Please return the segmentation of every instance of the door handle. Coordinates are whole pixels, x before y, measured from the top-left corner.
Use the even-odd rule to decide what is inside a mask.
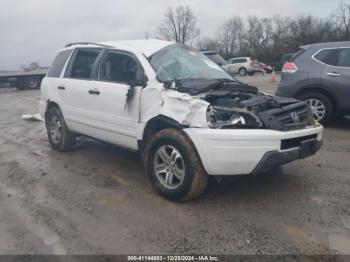
[[[90,93],[88,94],[95,95],[99,95],[100,93],[100,91],[96,89],[91,90],[87,91]]]
[[[65,90],[65,86],[63,85],[61,85],[57,87],[59,90]]]
[[[340,74],[332,72],[328,72],[327,74],[326,72],[326,75],[334,77],[336,77],[340,76]]]

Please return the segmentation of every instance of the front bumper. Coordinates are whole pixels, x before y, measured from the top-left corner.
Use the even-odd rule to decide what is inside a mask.
[[[281,131],[257,129],[252,130],[238,129],[210,129],[190,128],[184,129],[193,142],[197,150],[206,171],[209,175],[240,175],[265,172],[274,167],[298,159],[303,158],[300,154],[300,147],[297,145],[286,149],[282,149],[282,141],[306,137],[314,136],[317,144],[316,151],[320,149],[322,138],[323,126],[316,126],[299,130],[289,131],[285,132]]]
[[[300,159],[304,158],[300,153],[300,148],[298,147],[282,152],[278,151],[271,151],[266,153],[251,173],[255,175],[265,173],[271,170],[275,167],[284,164]],[[322,141],[317,141],[316,144],[315,153],[319,150],[320,150],[322,143]]]

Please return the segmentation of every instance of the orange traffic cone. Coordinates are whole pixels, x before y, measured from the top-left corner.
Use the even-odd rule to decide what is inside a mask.
[[[274,67],[273,69],[271,77],[271,81],[270,79],[271,82],[276,82],[277,80],[276,75]]]

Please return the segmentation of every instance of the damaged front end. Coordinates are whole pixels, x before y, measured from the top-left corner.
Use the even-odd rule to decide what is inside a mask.
[[[175,86],[178,91],[188,93],[201,98],[210,104],[207,110],[207,120],[210,128],[221,129],[230,129],[234,128],[249,129],[256,129],[260,128],[283,131],[302,129],[315,124],[309,107],[306,102],[293,99],[273,96],[258,92],[258,88],[241,83],[237,81],[221,80],[204,84],[200,88],[200,82],[191,80],[192,81],[177,81]]]
[[[190,48],[180,45],[171,45],[150,56],[149,60],[156,73],[157,80],[163,84],[165,91],[161,98],[162,103],[159,112],[174,119],[183,125],[191,127],[207,127],[219,129],[238,128],[255,129],[262,128],[283,131],[301,129],[315,124],[312,115],[311,111],[306,103],[298,100],[267,95],[259,92],[257,88],[241,83],[224,71],[219,66],[202,54]]]

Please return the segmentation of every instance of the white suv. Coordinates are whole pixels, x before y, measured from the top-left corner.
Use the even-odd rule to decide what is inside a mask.
[[[146,172],[158,193],[168,199],[175,201],[185,201],[199,196],[205,189],[209,175],[220,176],[264,173],[279,165],[315,154],[320,147],[323,127],[313,121],[311,111],[305,102],[287,98],[281,98],[259,93],[256,88],[242,83],[233,78],[207,57],[193,49],[171,42],[156,40],[139,40],[110,42],[100,44],[86,43],[71,44],[59,52],[42,83],[41,89],[40,112],[45,119],[49,141],[55,150],[64,151],[73,148],[77,135],[83,135],[112,143],[133,151],[140,152],[144,160]]]
[[[261,72],[261,69],[259,64],[256,59],[252,59],[251,57],[239,57],[235,58],[232,58],[227,60],[227,62],[229,66],[229,71],[230,73],[239,74],[240,76],[244,76],[247,74],[251,76],[252,76],[257,72]]]

